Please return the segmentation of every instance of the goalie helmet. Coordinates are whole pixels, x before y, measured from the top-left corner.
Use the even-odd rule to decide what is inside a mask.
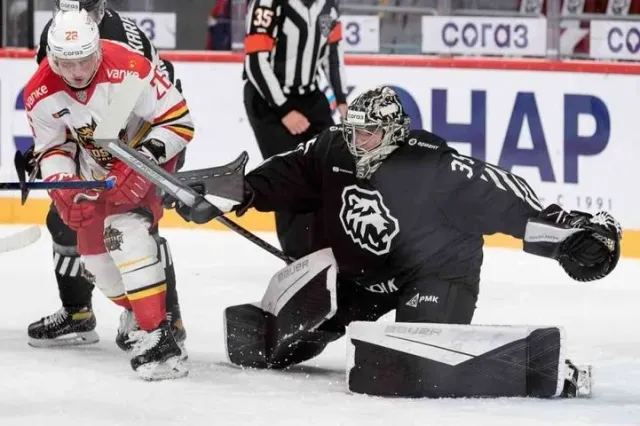
[[[82,89],[90,84],[98,69],[102,54],[98,26],[85,10],[78,11],[60,11],[55,15],[48,32],[48,39],[47,54],[49,65],[54,72],[62,77],[65,82],[70,86],[77,89]]]
[[[55,11],[75,11],[86,10],[89,16],[99,25],[104,16],[106,7],[106,0],[55,0]]]
[[[410,120],[394,90],[387,86],[383,86],[365,92],[360,95],[349,104],[346,117],[343,124],[343,135],[350,152],[355,157],[356,167],[356,176],[360,179],[369,179],[382,163],[406,138],[410,129]]]

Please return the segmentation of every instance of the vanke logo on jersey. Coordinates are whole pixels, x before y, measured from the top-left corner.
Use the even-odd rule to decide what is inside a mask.
[[[139,73],[136,71],[127,70],[119,69],[107,69],[106,71],[109,78],[113,80],[123,80],[126,75],[132,75],[136,77],[139,77]]]
[[[389,210],[383,202],[380,192],[362,189],[356,185],[351,185],[344,188],[342,195],[342,206],[340,212],[340,221],[346,233],[362,248],[378,255],[389,253],[393,238],[400,232],[399,224],[396,218],[391,215]]]

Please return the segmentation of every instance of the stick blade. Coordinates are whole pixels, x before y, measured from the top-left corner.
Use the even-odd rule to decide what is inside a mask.
[[[123,80],[119,85],[115,94],[109,105],[104,112],[101,120],[96,127],[94,134],[94,140],[100,145],[100,141],[104,141],[109,142],[117,140],[121,129],[125,127],[130,116],[145,87],[148,83],[146,79],[141,79],[133,75],[126,75]]]
[[[28,246],[36,242],[40,238],[41,234],[40,226],[32,225],[15,233],[0,238],[0,253],[17,250]]]

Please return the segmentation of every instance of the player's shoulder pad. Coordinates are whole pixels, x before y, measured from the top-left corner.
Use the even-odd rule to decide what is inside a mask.
[[[40,63],[40,64],[37,70],[27,83],[23,92],[23,98],[25,109],[29,111],[33,110],[36,105],[44,99],[64,89],[64,82],[50,67],[46,58]]]
[[[120,82],[128,74],[134,74],[141,78],[145,78],[152,70],[152,64],[148,59],[138,53],[126,44],[117,41],[101,39],[103,50],[103,58],[102,63],[107,75],[109,82]]]

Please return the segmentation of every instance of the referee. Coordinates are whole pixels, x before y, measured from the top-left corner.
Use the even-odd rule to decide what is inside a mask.
[[[249,121],[264,159],[294,149],[299,143],[307,141],[329,126],[334,124],[330,107],[325,95],[318,88],[318,74],[322,70],[328,78],[335,94],[340,114],[344,117],[347,109],[344,73],[344,59],[340,41],[342,37],[342,29],[338,13],[337,0],[251,0],[248,6],[246,18],[246,33],[244,41],[244,102]],[[309,230],[310,226],[317,226],[315,215],[293,215],[287,212],[276,212],[276,227],[281,246],[285,253],[296,258],[306,255],[310,252]]]

